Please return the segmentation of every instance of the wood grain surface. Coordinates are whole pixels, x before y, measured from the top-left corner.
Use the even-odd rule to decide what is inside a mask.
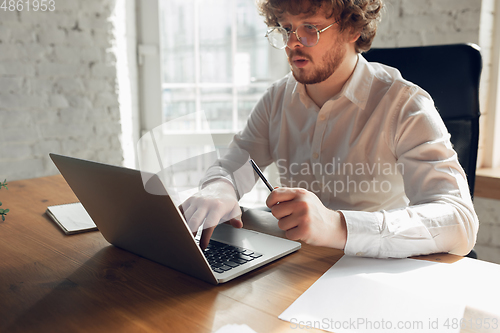
[[[9,182],[9,190],[1,189],[0,197],[4,207],[10,209],[5,222],[0,222],[0,332],[213,332],[227,324],[246,324],[258,333],[294,331],[289,323],[279,320],[277,316],[290,305],[343,255],[341,251],[305,245],[297,252],[225,284],[214,286],[112,246],[97,231],[66,236],[50,219],[45,213],[47,206],[73,202],[78,200],[60,175],[40,178]],[[319,332],[311,329],[307,332]]]

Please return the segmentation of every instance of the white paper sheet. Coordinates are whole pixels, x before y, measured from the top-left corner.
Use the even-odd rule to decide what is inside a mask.
[[[248,326],[244,324],[239,325],[237,324],[229,324],[222,327],[218,330],[217,329],[216,333],[257,333],[253,330]]]
[[[486,318],[488,318],[490,328],[500,330],[500,307],[494,304],[500,304],[500,266],[466,258],[452,264],[448,264],[409,259],[375,259],[344,256],[312,286],[278,317],[289,322],[292,329],[309,326],[337,333],[346,332],[460,332],[460,330],[469,332],[494,332],[486,327]],[[486,316],[475,322],[478,310]],[[467,318],[473,314],[475,318]]]

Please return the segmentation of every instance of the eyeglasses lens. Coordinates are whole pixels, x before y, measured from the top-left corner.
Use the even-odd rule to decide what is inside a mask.
[[[303,45],[307,47],[311,47],[316,45],[318,41],[318,30],[313,25],[305,24],[298,27],[296,31],[296,36],[297,34],[299,40]],[[288,42],[289,37],[289,33],[291,34],[294,32],[289,32],[285,29],[280,27],[276,27],[266,34],[270,43],[270,44],[276,48],[281,49],[285,48]]]
[[[282,28],[278,27],[276,28],[275,28],[267,34],[270,44],[276,48],[281,49],[285,48],[287,43],[288,39],[287,31]]]
[[[298,27],[297,32],[298,37],[299,35],[300,41],[304,46],[305,46],[309,47],[314,46],[317,44],[318,38],[318,31],[315,27],[311,25],[306,24]]]

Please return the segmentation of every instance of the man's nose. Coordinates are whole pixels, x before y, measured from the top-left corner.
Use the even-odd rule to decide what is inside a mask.
[[[287,46],[289,49],[293,49],[298,47],[302,47],[303,46],[298,39],[296,33],[292,32],[291,32],[289,36],[288,43],[287,41]]]

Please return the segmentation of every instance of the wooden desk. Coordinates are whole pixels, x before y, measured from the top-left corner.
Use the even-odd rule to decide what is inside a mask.
[[[44,214],[47,206],[78,201],[61,176],[9,182],[9,190],[1,189],[0,196],[4,208],[10,209],[5,222],[0,222],[0,332],[212,332],[227,324],[246,324],[257,332],[277,332],[290,331],[290,323],[279,320],[278,315],[283,311],[342,256],[342,251],[304,246],[300,251],[225,284],[214,286],[114,247],[107,243],[99,232],[67,236]]]
[[[290,323],[279,320],[278,316],[342,256],[342,251],[303,245],[302,249],[295,253],[225,284],[214,286],[112,246],[97,232],[67,236],[44,214],[47,206],[78,201],[62,176],[52,176],[9,183],[9,190],[1,189],[0,197],[4,207],[10,209],[5,222],[0,222],[0,332],[212,332],[227,324],[246,324],[258,333],[292,331]],[[432,257],[428,260],[443,261],[443,256]],[[307,332],[319,332],[311,329]]]

